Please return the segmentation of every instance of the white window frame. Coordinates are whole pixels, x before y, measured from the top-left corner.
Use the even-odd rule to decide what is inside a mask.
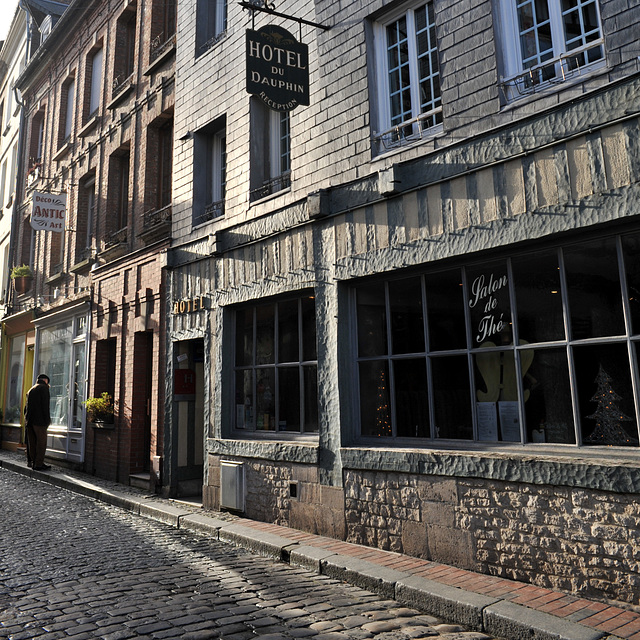
[[[206,51],[226,32],[227,26],[227,0],[198,0],[197,5],[197,10],[198,32],[196,38],[197,55]]]
[[[207,206],[223,201],[225,197],[226,177],[226,133],[224,129],[220,129],[211,135],[209,141],[209,158],[210,166],[208,202]]]
[[[89,115],[92,116],[98,109],[100,105],[100,98],[102,81],[103,59],[103,49],[101,48],[93,53],[91,64],[92,65],[90,94],[89,105]]]
[[[4,208],[5,198],[4,200],[6,186],[7,174],[7,160],[5,159],[2,165],[0,172],[0,211]]]
[[[90,249],[92,244],[94,219],[97,205],[96,182],[95,177],[92,177],[83,184],[83,188],[87,194],[86,209],[86,228],[85,249]]]
[[[507,100],[513,100],[522,96],[569,80],[577,74],[582,74],[604,67],[606,63],[604,51],[602,24],[598,1],[594,2],[598,23],[600,38],[591,42],[585,47],[568,50],[565,39],[561,0],[547,0],[550,23],[553,53],[552,58],[529,68],[525,68],[522,53],[518,15],[518,0],[499,0],[499,16],[501,23],[501,49],[503,53],[503,76],[501,80]],[[602,47],[603,56],[596,61],[574,70],[568,67],[569,59],[579,52],[596,47]],[[555,65],[555,77],[548,81],[534,84],[530,89],[523,75]]]
[[[411,4],[387,15],[382,19],[374,23],[374,53],[377,63],[375,67],[378,74],[378,129],[373,135],[381,144],[381,152],[385,148],[399,146],[428,136],[442,131],[441,116],[442,118],[441,91],[438,96],[441,105],[425,113],[421,111],[420,82],[415,24],[415,11],[433,2],[429,0]],[[387,28],[402,18],[405,17],[407,26],[407,41],[409,62],[411,107],[411,117],[401,123],[392,124],[391,101],[391,91],[389,73],[387,35]],[[437,42],[429,49],[437,51]],[[439,67],[437,76],[440,77]],[[437,75],[432,73],[431,78]]]
[[[64,128],[63,141],[70,137],[72,131],[73,119],[75,104],[75,93],[76,85],[75,78],[71,78],[66,85],[66,100],[65,111]]]
[[[290,113],[287,111],[281,112],[269,110],[269,152],[270,156],[269,160],[270,178],[275,179],[290,172],[291,168],[291,144],[290,121]],[[284,141],[286,145],[286,149],[282,150],[282,142]]]

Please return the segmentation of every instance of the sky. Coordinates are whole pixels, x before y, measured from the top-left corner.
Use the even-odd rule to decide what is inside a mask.
[[[1,0],[2,7],[0,9],[0,40],[4,40],[5,38],[16,10],[18,4],[18,0]]]

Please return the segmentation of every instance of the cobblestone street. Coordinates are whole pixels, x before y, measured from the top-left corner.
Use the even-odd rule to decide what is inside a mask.
[[[243,640],[256,637],[266,640],[313,637],[319,640],[374,638],[378,640],[398,640],[429,637],[465,640],[480,640],[489,636],[443,623],[437,619],[328,578],[280,564],[226,544],[196,536],[40,482],[0,469],[0,495],[2,514],[0,572],[0,637],[16,640],[35,638],[51,640],[59,638],[119,640],[129,638],[162,638]]]

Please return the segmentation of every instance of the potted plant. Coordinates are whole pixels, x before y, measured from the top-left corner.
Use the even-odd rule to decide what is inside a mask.
[[[22,265],[13,267],[10,273],[10,277],[14,282],[15,289],[18,294],[24,294],[30,289],[33,277],[33,273],[28,265]]]
[[[87,414],[87,421],[97,428],[113,428],[114,422],[114,403],[112,398],[106,390],[100,396],[87,398],[84,402]]]

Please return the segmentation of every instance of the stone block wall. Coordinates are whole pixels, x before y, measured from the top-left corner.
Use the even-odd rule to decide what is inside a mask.
[[[263,459],[244,459],[245,479],[245,514],[251,518],[339,539],[345,539],[344,500],[343,488],[327,486],[320,483],[319,470],[316,466],[276,462]],[[209,476],[208,485],[204,487],[203,497],[205,508],[220,509],[220,456],[209,456]]]
[[[345,512],[348,541],[451,564],[467,569],[590,597],[636,603],[640,592],[640,542],[637,536],[637,523],[640,516],[640,505],[634,495],[587,489],[467,478],[449,478],[412,474],[349,470],[345,472]]]

